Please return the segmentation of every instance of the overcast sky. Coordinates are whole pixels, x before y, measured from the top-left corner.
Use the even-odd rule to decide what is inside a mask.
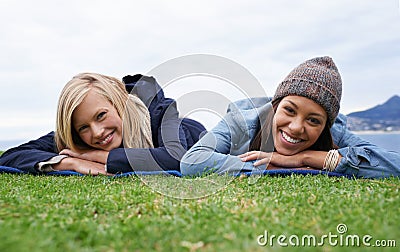
[[[126,74],[147,73],[162,63],[177,57],[193,54],[210,54],[227,58],[246,68],[261,84],[267,94],[272,96],[277,85],[295,66],[312,57],[328,55],[334,59],[340,71],[343,81],[342,114],[368,108],[384,102],[395,94],[400,95],[399,75],[400,59],[400,13],[398,0],[294,0],[224,1],[216,0],[190,1],[78,0],[61,1],[55,0],[0,0],[0,81],[2,89],[0,93],[0,140],[36,138],[54,129],[57,99],[62,87],[76,74],[82,72],[97,72],[121,78]],[[168,92],[173,97],[175,92]]]

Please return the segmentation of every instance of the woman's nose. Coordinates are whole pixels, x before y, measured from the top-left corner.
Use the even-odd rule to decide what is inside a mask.
[[[104,128],[101,125],[97,124],[93,124],[92,127],[92,133],[95,138],[100,138],[102,137],[104,132]]]
[[[295,118],[290,122],[289,127],[290,131],[291,129],[291,133],[296,134],[302,134],[304,132],[304,128],[303,121],[301,118]]]

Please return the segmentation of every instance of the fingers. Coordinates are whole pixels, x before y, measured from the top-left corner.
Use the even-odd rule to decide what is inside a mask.
[[[62,155],[68,155],[68,149],[64,149],[60,151],[59,154]]]
[[[252,165],[257,166],[263,165],[267,165],[269,164],[271,159],[268,157],[269,158],[264,158],[259,160],[253,163],[255,164]]]
[[[96,176],[101,174],[104,175],[114,175],[112,174],[107,173],[104,164],[99,163],[81,159],[72,157],[67,158],[63,159],[63,161],[69,161],[62,166],[57,166],[58,170],[72,170],[78,172],[82,174]]]
[[[248,152],[238,156],[243,162],[259,159],[261,156],[261,152],[259,151],[250,151],[252,152]]]
[[[259,151],[249,151],[251,152],[247,152],[238,156],[240,158],[246,157],[253,154],[261,152]]]
[[[267,159],[263,162],[268,161],[268,163],[271,158],[272,154],[273,153],[268,153],[260,151],[251,151],[238,156],[240,159],[241,157],[241,161],[245,162],[255,160]],[[261,164],[263,164],[262,162]]]
[[[60,151],[59,154],[62,155],[66,155],[72,157],[76,157],[77,155],[76,153],[69,149],[64,149]]]
[[[247,156],[243,158],[240,159],[244,162],[260,159],[259,158],[261,157],[257,154],[253,154],[248,156]]]

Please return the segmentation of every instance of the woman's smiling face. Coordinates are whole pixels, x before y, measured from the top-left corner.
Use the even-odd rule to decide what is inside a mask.
[[[310,99],[300,96],[290,95],[292,96],[287,96],[282,99],[278,106],[273,119],[273,134],[275,150],[281,154],[286,155],[293,155],[309,148],[315,143],[321,134],[327,122],[327,113],[321,106]]]
[[[73,127],[84,142],[91,147],[109,151],[120,146],[122,142],[122,121],[115,107],[105,98],[97,93],[93,90],[90,90],[80,105],[76,107],[73,113],[72,118]]]

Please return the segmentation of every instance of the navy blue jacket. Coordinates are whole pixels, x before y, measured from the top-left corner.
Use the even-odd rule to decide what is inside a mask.
[[[198,141],[202,132],[205,132],[205,127],[198,122],[187,118],[181,119],[177,110],[176,103],[173,99],[165,98],[163,91],[154,78],[140,75],[136,75],[132,76],[128,75],[123,78],[127,91],[138,96],[145,104],[148,108],[150,113],[151,123],[152,137],[154,148],[144,149],[125,148],[121,147],[110,151],[107,162],[107,172],[114,173],[140,171],[175,170],[179,171],[179,164],[182,157],[188,149]],[[0,165],[18,168],[33,173],[38,173],[36,166],[39,162],[46,161],[53,157],[58,155],[54,140],[54,132],[51,132],[46,135],[6,151],[0,158]]]

